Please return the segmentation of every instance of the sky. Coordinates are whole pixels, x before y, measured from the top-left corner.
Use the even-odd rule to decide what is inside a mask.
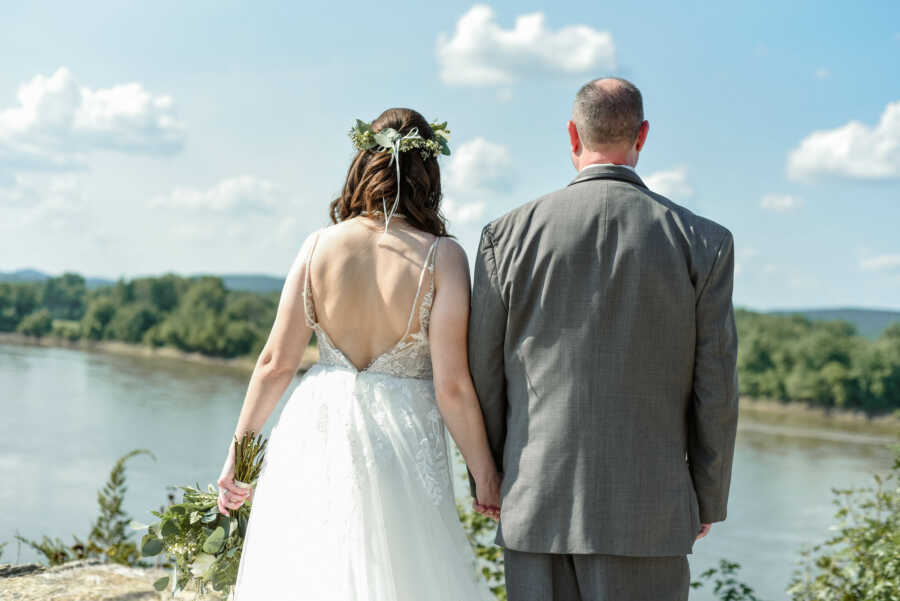
[[[650,133],[636,169],[651,188],[732,230],[736,249],[734,304],[756,310],[848,306],[900,309],[900,3],[889,1],[848,4],[815,2],[675,3],[391,2],[295,3],[161,0],[153,3],[48,2],[0,3],[0,252],[0,272],[31,267],[57,276],[66,271],[111,278],[178,273],[258,273],[284,277],[307,235],[328,223],[328,205],[340,191],[353,151],[347,132],[357,117],[368,122],[389,106],[406,106],[450,125],[452,156],[440,158],[450,230],[472,257],[482,225],[506,211],[567,184],[574,176],[566,130],[575,92],[587,80],[610,75],[628,78],[641,89]]]

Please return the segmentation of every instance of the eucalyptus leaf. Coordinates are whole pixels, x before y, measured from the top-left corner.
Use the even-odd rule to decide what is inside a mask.
[[[386,128],[374,134],[375,142],[384,147],[391,147],[394,141],[395,140],[401,137],[400,133],[396,130],[392,128]]]
[[[225,532],[223,527],[219,526],[206,539],[202,547],[203,551],[210,553],[216,553],[220,550],[224,543],[225,537]]]
[[[165,538],[178,534],[180,530],[177,523],[174,519],[167,519],[162,522],[161,531],[162,537]]]
[[[150,538],[144,542],[141,549],[141,553],[143,557],[149,557],[157,555],[163,550],[163,544],[161,540],[157,538]]]
[[[199,553],[196,557],[190,567],[190,571],[193,576],[201,576],[206,573],[215,561],[215,556],[207,553]]]
[[[165,590],[169,583],[170,576],[165,576],[156,580],[153,584],[154,590],[161,591]]]

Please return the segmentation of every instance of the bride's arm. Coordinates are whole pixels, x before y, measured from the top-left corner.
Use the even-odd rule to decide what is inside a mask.
[[[432,359],[435,390],[438,407],[451,435],[459,448],[476,483],[478,504],[499,507],[499,475],[488,442],[482,413],[469,371],[467,341],[470,285],[468,263],[464,250],[454,241],[446,237],[438,246],[440,251],[435,270],[435,297],[429,325],[429,337]]]
[[[312,334],[312,329],[307,325],[302,293],[306,269],[305,261],[314,236],[310,236],[306,240],[291,265],[281,292],[275,318],[267,340],[255,364],[233,435],[240,439],[246,431],[260,432],[263,426],[297,372]],[[228,490],[228,498],[234,498],[234,502],[223,501],[220,494],[220,504],[229,509],[238,508],[248,494],[248,490],[235,487],[233,483],[234,463],[233,438],[228,440],[228,451],[218,483],[219,487]]]

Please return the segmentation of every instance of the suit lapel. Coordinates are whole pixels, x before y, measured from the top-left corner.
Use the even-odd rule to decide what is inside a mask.
[[[603,165],[594,165],[586,168],[577,175],[568,185],[569,186],[586,181],[598,179],[611,179],[628,182],[641,187],[648,188],[642,180],[635,172],[626,167],[614,165],[607,166]]]

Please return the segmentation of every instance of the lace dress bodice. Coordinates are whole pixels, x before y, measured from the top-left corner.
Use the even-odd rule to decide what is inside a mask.
[[[311,248],[306,258],[306,274],[303,290],[303,298],[307,325],[313,329],[317,337],[320,364],[344,367],[359,373],[378,373],[408,378],[432,379],[432,369],[430,349],[428,339],[428,328],[434,296],[434,258],[440,237],[435,238],[426,255],[405,332],[393,347],[377,356],[364,369],[358,369],[350,360],[332,341],[317,319],[315,305],[311,288],[311,262],[321,229],[316,235]],[[420,325],[415,331],[411,332],[416,316]],[[428,284],[423,296],[423,285],[427,279]],[[418,305],[418,316],[415,314]]]

